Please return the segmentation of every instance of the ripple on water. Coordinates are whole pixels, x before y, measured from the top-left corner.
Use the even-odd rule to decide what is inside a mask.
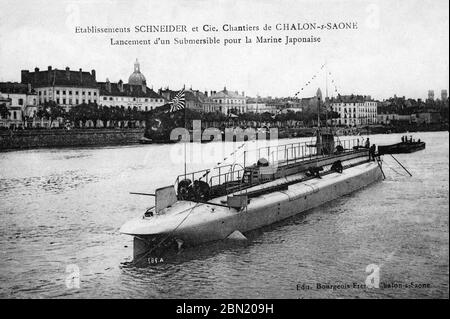
[[[128,195],[129,191],[152,191],[158,186],[172,183],[175,175],[183,170],[183,164],[169,162],[171,149],[168,145],[26,151],[5,153],[0,158],[0,190],[2,222],[0,226],[0,298],[29,298],[52,297],[60,298],[111,297],[134,298],[209,298],[213,297],[254,298],[388,298],[392,297],[427,298],[448,298],[448,194],[448,132],[414,134],[427,143],[427,149],[421,152],[395,156],[413,173],[411,178],[388,156],[384,157],[386,180],[274,225],[249,233],[247,244],[214,243],[184,250],[173,260],[150,267],[139,268],[131,266],[132,238],[118,233],[118,228],[127,220],[138,215],[153,203],[149,197]],[[367,275],[366,267],[371,264],[379,265],[381,282],[408,282],[431,283],[431,289],[391,289],[297,290],[297,284],[307,283],[315,287],[315,283],[364,283]],[[67,289],[68,265],[76,265],[80,272],[80,289]],[[371,140],[377,144],[388,144],[400,139],[400,135],[372,135]],[[221,147],[218,143],[205,144],[206,151]],[[12,169],[10,163],[16,163]]]

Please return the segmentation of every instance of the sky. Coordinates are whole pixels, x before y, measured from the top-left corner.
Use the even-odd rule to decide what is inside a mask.
[[[162,87],[177,89],[184,85],[188,88],[220,91],[225,85],[229,90],[244,91],[247,96],[292,96],[301,90],[300,98],[312,96],[320,86],[324,94],[328,83],[329,94],[365,94],[381,100],[395,95],[416,98],[425,98],[429,89],[433,89],[437,98],[441,90],[449,88],[449,4],[447,0],[327,0],[276,1],[222,0],[129,1],[125,0],[60,1],[49,0],[33,1],[0,0],[1,17],[0,22],[0,81],[20,81],[20,70],[38,67],[43,70],[50,65],[61,70],[68,66],[74,70],[82,69],[88,71],[95,69],[98,81],[127,81],[136,58],[140,61],[141,69],[147,80],[147,85],[156,90]],[[75,26],[120,27],[143,25],[179,24],[190,29],[194,26],[213,25],[220,29],[223,24],[261,26],[282,23],[306,23],[357,22],[357,30],[311,31],[263,31],[243,33],[235,32],[191,32],[184,34],[75,34]],[[182,37],[193,38],[216,36],[222,39],[241,37],[245,35],[252,37],[259,36],[321,37],[321,43],[293,45],[275,44],[261,44],[204,46],[110,46],[110,39],[145,39]],[[320,68],[326,62],[326,70]]]

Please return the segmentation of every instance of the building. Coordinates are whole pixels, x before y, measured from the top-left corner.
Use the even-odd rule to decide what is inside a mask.
[[[163,97],[166,102],[168,102],[172,100],[179,91],[175,91],[170,89],[167,87],[164,89],[160,88],[158,91],[158,94]]]
[[[411,123],[422,124],[435,124],[440,123],[441,118],[439,112],[420,112],[412,114],[411,115]]]
[[[288,100],[280,98],[276,98],[274,99],[269,99],[265,102],[268,109],[270,109],[272,114],[273,112],[274,114],[278,113],[286,113],[288,108],[290,107],[290,103],[289,105]]]
[[[214,101],[209,97],[207,92],[202,92],[198,90],[194,90],[190,89],[185,91],[185,100],[187,108],[195,110],[199,112],[203,112],[208,113],[217,111],[217,107]]]
[[[448,95],[447,90],[443,89],[442,91],[441,89],[441,101],[447,101],[448,97]]]
[[[258,96],[257,98],[247,98],[246,105],[247,112],[258,113],[266,113],[277,114],[291,112],[302,112],[306,108],[302,104],[302,100],[295,98],[278,98],[266,97],[262,98]],[[315,104],[317,108],[317,98],[315,98]]]
[[[213,112],[218,112],[218,107],[212,98],[208,96],[208,92],[202,92],[199,90],[195,90],[191,89],[185,90],[185,104],[187,109],[191,109],[200,112],[204,112],[208,113]],[[175,91],[168,88],[163,89],[161,87],[158,92],[165,100],[167,104],[178,94],[179,90]]]
[[[0,82],[0,92],[5,98],[9,98],[11,100],[10,107],[16,110],[20,110],[21,115],[20,120],[22,120],[22,115],[28,117],[34,117],[37,111],[38,101],[36,92],[32,89],[31,84],[24,84],[16,82]],[[16,116],[16,112],[14,112],[12,117]]]
[[[5,96],[3,96],[0,92],[0,127],[9,127],[10,125],[11,112],[10,111],[11,103],[11,99]]]
[[[116,83],[111,83],[107,78],[106,82],[99,82],[98,84],[100,92],[100,97],[99,104],[102,106],[114,107],[118,106],[132,109],[136,107],[139,111],[149,111],[165,104],[164,98],[149,88],[147,86],[146,78],[140,71],[140,65],[137,59],[135,60],[133,73],[129,77],[127,85],[121,79]]]
[[[331,109],[339,114],[339,118],[333,119],[333,123],[336,125],[352,126],[376,124],[377,122],[377,102],[373,100],[370,96],[352,95],[345,96],[337,95],[339,96],[330,100]]]
[[[395,113],[380,113],[382,114],[377,114],[377,123],[380,124],[387,125],[391,124],[392,121],[398,121],[399,119],[399,115]]]
[[[295,101],[288,101],[286,104],[286,105],[282,111],[282,113],[286,113],[290,111],[291,112],[297,113],[298,112],[303,112],[303,107],[301,106],[301,102]]]
[[[2,95],[0,91],[0,105],[3,106],[9,107],[11,103],[11,99],[6,96]]]
[[[249,98],[246,100],[246,104],[247,112],[252,113],[260,114],[268,112],[269,113],[275,114],[276,112],[276,108],[274,108],[270,105],[267,105],[264,101],[259,98]]]
[[[147,82],[145,77],[140,70],[140,65],[137,59],[135,60],[133,73],[129,77],[127,85],[121,79],[116,83],[111,83],[107,78],[105,82],[98,82],[100,93],[99,103],[101,106],[114,107],[118,106],[132,109],[136,107],[139,111],[149,111],[165,104],[164,98],[151,89],[147,87]]]
[[[14,128],[19,127],[24,125],[22,107],[18,106],[12,106],[12,99],[0,94],[0,127]]]
[[[238,91],[228,91],[225,86],[223,91],[218,92],[214,92],[216,91],[211,92],[211,98],[214,102],[218,111],[226,115],[230,113],[238,114],[247,112],[246,106],[246,102],[245,93],[239,94]]]
[[[317,112],[318,104],[318,100],[317,96],[312,97],[302,98],[301,98],[299,102],[301,108],[306,111],[308,112],[312,112],[316,113]]]
[[[63,106],[67,111],[73,106],[85,103],[99,103],[99,91],[97,83],[95,69],[88,73],[79,68],[79,71],[73,71],[66,67],[65,70],[52,69],[52,66],[48,66],[48,69],[40,72],[39,68],[35,68],[33,73],[27,70],[21,70],[21,83],[27,85],[31,84],[31,87],[36,91],[39,105],[52,101],[59,105]]]
[[[113,107],[120,106],[118,107],[132,108],[136,107],[139,111],[149,111],[159,106],[164,105],[164,101],[163,97],[144,85],[144,86],[125,84],[120,80],[116,83],[111,83],[107,78],[106,82],[99,82],[100,98],[99,104],[102,106]]]
[[[404,122],[406,125],[406,123],[409,124],[411,123],[411,115],[407,114],[399,114],[397,118],[399,122]]]
[[[434,90],[429,90],[428,93],[428,99],[430,100],[434,100]]]

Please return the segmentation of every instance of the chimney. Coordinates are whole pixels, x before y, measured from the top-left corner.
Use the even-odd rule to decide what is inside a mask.
[[[245,93],[246,92],[242,91],[242,96],[245,97]]]
[[[83,81],[82,74],[82,68],[79,69],[79,73],[80,83],[84,82]]]
[[[68,67],[65,68],[66,73],[66,77],[69,81],[70,79],[70,68]]]
[[[21,70],[21,83],[29,83],[29,71],[27,70]]]
[[[34,69],[35,71],[33,75],[33,83],[35,84],[37,83],[39,68],[35,67],[37,68]]]
[[[92,76],[95,82],[96,78],[96,71],[93,69],[91,72]]]
[[[124,91],[123,86],[123,81],[121,80],[119,80],[118,85],[119,91],[122,92]]]
[[[48,71],[51,71],[52,70],[52,66],[48,66]]]
[[[204,94],[207,98],[208,96],[208,92],[206,91],[204,91]]]
[[[111,92],[111,84],[108,78],[106,80],[106,89],[110,94]]]

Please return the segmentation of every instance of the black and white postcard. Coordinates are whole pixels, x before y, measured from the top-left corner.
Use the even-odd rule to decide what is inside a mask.
[[[210,317],[217,315],[275,315],[279,309],[270,299],[449,299],[449,3],[445,0],[353,0],[315,1],[159,0],[27,1],[0,0],[0,297],[4,299],[98,299],[121,298],[144,299],[186,299],[165,310],[174,314]],[[214,306],[208,305],[208,299],[228,300]]]

